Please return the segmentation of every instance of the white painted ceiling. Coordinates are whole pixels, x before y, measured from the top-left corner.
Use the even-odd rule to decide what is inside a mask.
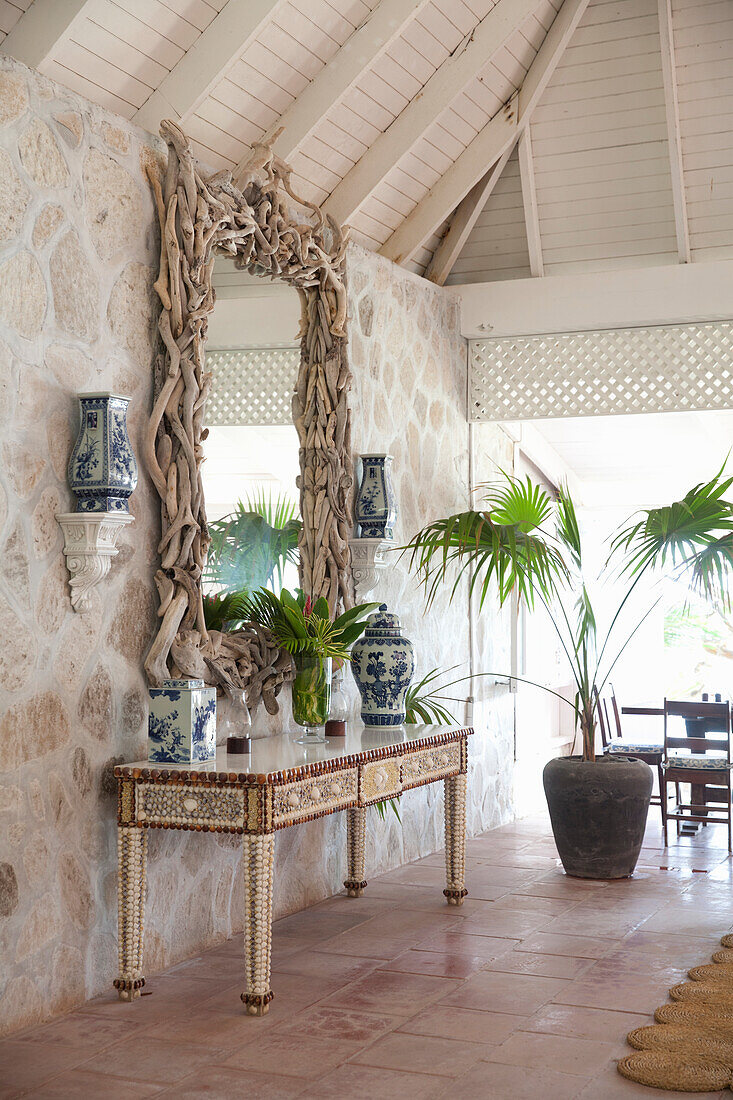
[[[679,498],[696,483],[709,479],[721,467],[733,445],[733,412],[678,413],[562,419],[533,422],[532,427],[557,453],[562,461],[578,477],[583,504],[592,508],[619,508],[631,510],[636,507],[661,505]],[[733,475],[733,456],[728,465]]]
[[[252,144],[286,124],[274,147],[292,162],[296,188],[353,226],[355,239],[441,281],[468,282],[733,257],[733,3],[729,0],[388,0],[31,0],[0,0],[0,47],[54,79],[151,130],[164,117],[179,117],[204,164],[237,169]],[[428,267],[450,224],[450,261],[442,274]],[[520,155],[511,155],[495,181],[490,173],[500,150],[510,152],[521,132]]]

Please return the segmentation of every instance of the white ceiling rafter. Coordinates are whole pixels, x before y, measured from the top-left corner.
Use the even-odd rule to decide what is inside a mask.
[[[531,141],[531,127],[528,121],[521,132],[518,143],[518,156],[521,186],[531,275],[537,277],[544,276],[544,269],[535,181],[534,166]]]
[[[688,263],[691,259],[690,244],[684,181],[674,43],[672,19],[671,0],[658,0],[659,28],[669,152],[677,245],[680,263]]]
[[[501,176],[514,147],[512,142],[490,171],[468,192],[454,212],[447,230],[435,251],[425,272],[425,277],[438,285],[444,284],[482,211]]]
[[[588,4],[588,0],[565,0],[528,70],[522,86],[502,109],[491,119],[393,233],[379,251],[398,265],[409,261],[422,244],[437,229],[484,173],[486,164],[494,163],[518,138],[522,128],[527,124]]]
[[[0,52],[11,55],[30,67],[40,70],[59,42],[70,35],[74,27],[82,21],[93,5],[92,0],[35,0],[21,17],[0,45]]]
[[[274,138],[274,151],[292,164],[296,191],[326,205],[346,202],[335,214],[353,221],[355,239],[440,285],[517,280],[543,270],[547,278],[576,273],[670,266],[672,270],[733,257],[733,86],[729,65],[733,31],[733,0],[590,0],[581,21],[583,0],[528,0],[529,15],[498,53],[486,34],[481,70],[461,89],[460,71],[488,14],[519,12],[516,0],[425,0],[0,0],[0,49],[83,97],[155,131],[162,117],[176,117],[207,167],[235,169],[253,142]],[[361,183],[367,196],[350,219],[348,208],[359,200],[359,191],[345,192],[366,170]],[[546,63],[569,36],[568,46],[553,71]],[[447,72],[443,99],[434,91]]]
[[[285,0],[229,0],[222,9],[166,76],[158,87],[132,118],[134,123],[156,134],[162,119],[171,118],[184,123],[237,62],[243,52],[270,20]]]
[[[290,159],[332,107],[341,100],[356,83],[361,75],[374,64],[400,35],[429,0],[381,0],[323,68],[270,129],[262,140],[267,142],[279,129],[283,129],[273,144],[274,152],[286,161]],[[243,164],[239,164],[233,174],[235,180],[241,172]]]
[[[419,92],[370,146],[367,151],[334,189],[323,208],[342,224],[348,222],[375,190],[387,174],[415,145],[446,108],[481,71],[536,8],[538,0],[498,0],[495,5],[459,46],[436,70]]]

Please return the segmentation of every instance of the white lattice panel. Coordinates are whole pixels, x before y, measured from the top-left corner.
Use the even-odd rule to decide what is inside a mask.
[[[271,348],[261,347],[219,350],[206,350],[206,368],[213,373],[212,388],[206,406],[206,424],[210,426],[241,426],[292,425],[291,401],[296,380],[300,354],[299,347]]]
[[[733,408],[733,321],[717,322],[478,340],[470,342],[470,419],[477,421],[492,421]]]

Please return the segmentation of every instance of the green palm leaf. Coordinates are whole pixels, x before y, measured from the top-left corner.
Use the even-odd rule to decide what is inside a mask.
[[[557,505],[557,522],[558,538],[569,553],[577,569],[582,567],[582,546],[578,520],[574,503],[565,484],[559,489]]]
[[[364,630],[366,623],[361,621],[377,604],[364,604],[354,608],[344,616],[332,622],[330,618],[327,600],[320,598],[313,603],[310,612],[306,614],[306,597],[300,590],[294,595],[284,588],[278,596],[269,590],[263,588],[248,596],[245,605],[246,618],[269,628],[279,646],[294,656],[300,654],[345,661],[350,659],[349,648]],[[346,617],[346,628],[340,625]]]
[[[273,501],[272,492],[265,496],[264,488],[258,491],[249,493],[245,499],[246,506],[249,512],[260,514],[272,528],[279,529],[285,529],[290,522],[300,520],[298,506],[291,498],[283,494],[278,494]]]
[[[668,506],[642,510],[639,519],[623,528],[612,541],[610,558],[623,556],[619,573],[636,579],[648,570],[663,568],[668,563],[681,574],[688,573],[691,586],[711,602],[726,608],[731,607],[729,585],[733,560],[733,502],[724,498],[733,483],[733,477],[723,477],[724,466],[711,480],[694,486],[682,499]]]
[[[281,586],[286,563],[298,564],[298,536],[302,527],[295,505],[287,497],[267,498],[261,493],[238,501],[234,511],[220,520],[211,522],[209,528],[211,538],[205,575],[206,580],[230,590],[255,589],[275,584]]]
[[[505,474],[503,482],[490,488],[485,497],[489,509],[459,513],[433,522],[421,530],[402,551],[410,553],[409,565],[418,572],[426,591],[428,607],[450,572],[455,571],[450,597],[454,597],[464,576],[468,573],[470,593],[479,585],[481,607],[485,601],[493,581],[497,584],[500,606],[513,594],[520,596],[532,607],[537,593],[545,600],[552,598],[559,583],[567,578],[568,570],[559,547],[551,536],[544,533],[541,526],[551,514],[552,503],[547,493],[529,481],[521,482]]]
[[[450,725],[455,723],[455,717],[442,702],[441,694],[458,683],[472,677],[463,677],[437,685],[435,681],[460,666],[455,665],[444,671],[438,668],[434,668],[428,671],[419,682],[412,684],[408,689],[405,700],[406,716],[406,724],[416,724],[420,722],[428,724],[443,724]]]
[[[236,592],[209,594],[203,594],[204,617],[207,629],[223,631],[226,624],[230,624],[235,628],[248,617],[248,598],[249,594],[245,591]]]

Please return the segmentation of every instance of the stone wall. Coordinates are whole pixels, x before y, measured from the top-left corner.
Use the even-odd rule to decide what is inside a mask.
[[[86,616],[73,614],[55,512],[72,508],[65,469],[76,426],[76,392],[109,388],[131,396],[130,434],[137,453],[150,402],[157,308],[150,288],[157,263],[156,219],[142,171],[144,159],[162,153],[156,140],[5,57],[0,65],[0,625],[4,638],[0,662],[0,1033],[49,1017],[108,987],[116,969],[116,868],[115,805],[107,768],[114,759],[132,760],[145,754],[145,687],[141,662],[153,633],[155,606],[152,578],[159,530],[157,503],[144,472],[131,503],[136,521],[122,536],[120,553]],[[390,450],[394,455],[402,516],[396,537],[404,540],[427,518],[467,505],[469,481],[469,433],[465,418],[465,346],[460,336],[458,306],[448,295],[360,249],[351,247],[348,258],[354,398],[354,450]],[[151,974],[241,930],[242,880],[237,837],[155,831],[150,838],[144,969]],[[341,814],[277,834],[275,915],[291,913],[339,890],[345,869],[345,821]],[[422,598],[402,564],[390,571],[383,592],[417,645],[421,668],[459,663],[456,675],[470,667],[467,593],[449,607],[443,597],[425,617]],[[370,814],[370,874],[434,850],[442,844],[442,791],[412,791],[403,801],[403,825]],[[470,819],[472,831],[507,817],[503,718],[495,730],[474,739]],[[262,733],[278,732],[279,722],[262,722]]]
[[[400,513],[395,532],[396,545],[403,545],[426,523],[470,507],[472,482],[477,485],[491,477],[496,464],[511,469],[511,443],[499,426],[467,424],[467,352],[460,328],[460,305],[451,292],[443,291],[366,250],[352,245],[348,253],[348,284],[350,311],[349,348],[355,380],[352,402],[354,453],[387,452],[394,456],[393,475]],[[510,625],[507,613],[496,614],[489,599],[480,615],[475,598],[469,610],[468,582],[463,583],[451,601],[446,585],[429,608],[405,557],[394,553],[372,599],[384,600],[400,617],[406,633],[416,645],[419,678],[432,668],[445,669],[449,680],[475,672],[509,667]],[[457,700],[448,704],[457,721],[471,721],[477,733],[469,743],[468,829],[472,834],[507,821],[512,814],[513,702],[506,688],[496,687],[488,676],[455,685],[448,693]],[[437,785],[407,794],[400,802],[404,828],[391,828],[388,844],[383,836],[374,836],[374,847],[390,865],[416,858],[442,845],[442,789]],[[376,818],[372,828],[384,832],[384,825]],[[459,701],[473,696],[473,708]]]
[[[140,665],[154,625],[152,567],[158,535],[157,508],[144,475],[131,502],[136,522],[122,534],[120,553],[86,616],[71,611],[61,534],[53,514],[74,507],[66,482],[66,464],[77,425],[77,391],[111,389],[130,396],[130,435],[139,455],[141,428],[149,410],[155,316],[150,276],[156,263],[155,221],[141,169],[142,158],[156,155],[154,141],[5,57],[0,60],[0,628],[0,986],[0,1029],[7,1030],[66,1009],[108,981],[115,958],[114,889],[115,847],[113,798],[103,787],[104,766],[113,758],[139,755],[144,731],[145,689]]]

